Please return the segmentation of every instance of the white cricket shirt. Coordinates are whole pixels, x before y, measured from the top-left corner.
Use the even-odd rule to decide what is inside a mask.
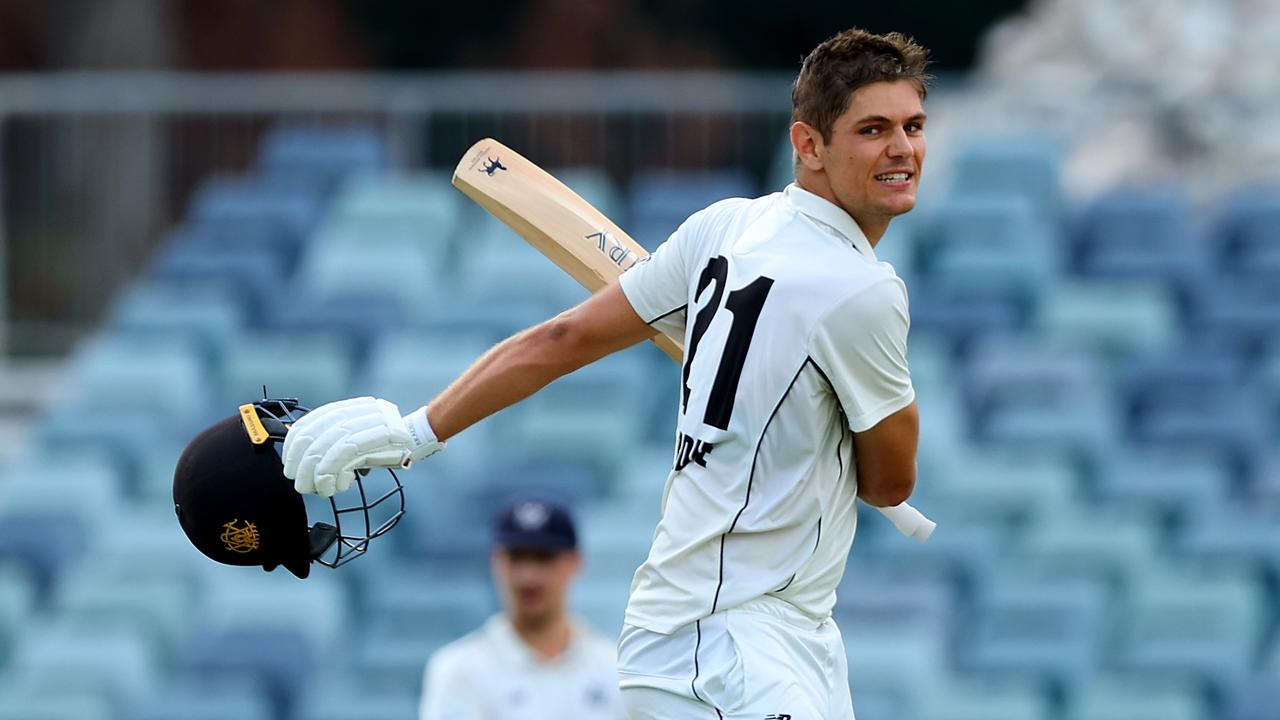
[[[500,613],[490,618],[482,627],[438,650],[426,664],[419,720],[560,720],[571,718],[586,720],[624,720],[624,715],[618,693],[615,644],[577,622],[573,623],[569,647],[550,662],[539,658],[517,635],[508,618]]]
[[[779,596],[816,620],[829,616],[855,531],[856,466],[851,432],[864,431],[915,400],[906,359],[908,304],[905,286],[888,263],[880,262],[854,220],[837,206],[792,184],[784,191],[755,199],[725,199],[693,215],[653,254],[621,275],[620,286],[639,316],[661,329],[684,325],[685,354],[674,467],[664,489],[661,518],[647,559],[635,573],[625,620],[629,624],[665,634],[713,613],[764,595]]]

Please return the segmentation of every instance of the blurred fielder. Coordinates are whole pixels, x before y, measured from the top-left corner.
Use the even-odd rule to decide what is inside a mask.
[[[566,507],[536,499],[521,499],[499,513],[490,563],[505,611],[490,618],[483,627],[437,651],[427,664],[419,720],[505,720],[513,717],[534,720],[618,720],[624,717],[618,694],[615,669],[616,645],[571,616],[566,603],[570,585],[582,565],[573,521]]]
[[[299,491],[330,495],[349,486],[358,467],[400,465],[428,457],[466,427],[530,395],[551,381],[604,356],[647,339],[669,323],[683,327],[685,349],[674,464],[666,482],[662,513],[648,558],[635,573],[617,653],[622,700],[631,719],[852,719],[844,644],[830,615],[856,527],[855,497],[875,506],[897,505],[914,491],[918,417],[906,356],[908,305],[904,283],[873,252],[893,217],[912,210],[925,153],[926,50],[900,34],[876,36],[854,28],[823,42],[805,59],[792,92],[796,184],[758,199],[729,198],[692,215],[654,254],[578,306],[504,341],[486,353],[434,400],[404,417],[392,403],[366,396],[318,407],[291,428],[284,443],[284,471]]]

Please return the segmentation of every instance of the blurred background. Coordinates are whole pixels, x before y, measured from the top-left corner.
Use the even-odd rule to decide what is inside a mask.
[[[1275,0],[919,0],[906,6],[817,1],[796,10],[754,0],[495,0],[480,7],[372,0],[0,0],[0,718],[11,720],[412,719],[427,655],[497,610],[487,564],[490,512],[513,492],[536,488],[570,502],[578,514],[587,561],[573,607],[602,632],[617,633],[632,571],[647,551],[670,458],[677,366],[647,344],[580,371],[451,441],[449,450],[405,475],[408,515],[361,560],[308,578],[214,565],[188,546],[171,511],[172,468],[187,439],[267,390],[311,405],[369,392],[408,408],[422,404],[491,343],[583,298],[583,291],[449,185],[452,168],[474,140],[492,135],[553,172],[652,250],[689,213],[723,197],[774,192],[790,181],[789,85],[806,51],[847,26],[906,32],[933,50],[937,82],[928,99],[930,150],[918,209],[893,225],[877,251],[907,280],[912,304],[910,359],[923,419],[917,506],[940,522],[930,542],[917,546],[865,510],[838,603],[859,720],[1273,720],[1280,717],[1280,170],[1280,4]]]

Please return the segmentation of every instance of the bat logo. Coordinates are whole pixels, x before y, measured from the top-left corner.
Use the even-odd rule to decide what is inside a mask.
[[[485,165],[483,166],[482,171],[491,177],[499,170],[508,170],[508,168],[501,163],[499,159],[489,158]]]
[[[600,231],[586,235],[584,239],[593,243],[598,251],[605,255],[612,263],[625,270],[636,263],[636,257],[631,251],[625,247],[607,230],[601,229]]]

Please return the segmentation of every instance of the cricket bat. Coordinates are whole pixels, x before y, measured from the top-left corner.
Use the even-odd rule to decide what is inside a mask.
[[[612,282],[624,271],[648,255],[648,251],[575,192],[538,166],[496,140],[486,138],[475,143],[458,163],[452,178],[453,185],[513,230],[592,293]],[[936,525],[908,503],[897,506],[879,509],[903,534],[924,542]],[[678,363],[684,362],[682,340],[660,333],[652,341]]]

